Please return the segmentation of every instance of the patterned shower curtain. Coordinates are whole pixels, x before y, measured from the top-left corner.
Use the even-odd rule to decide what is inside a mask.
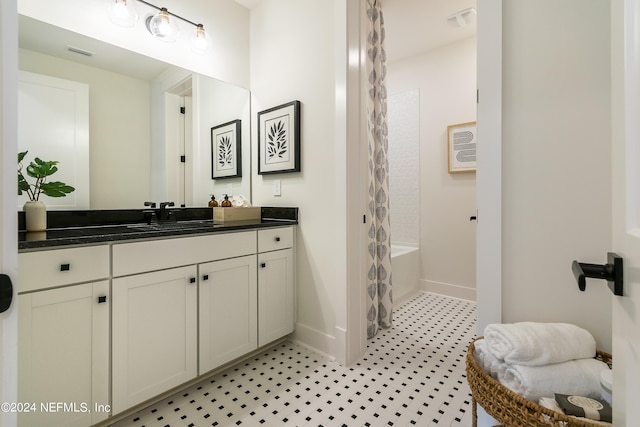
[[[378,327],[387,328],[392,325],[392,284],[390,243],[389,197],[387,122],[387,111],[385,79],[386,75],[386,56],[384,48],[384,34],[383,17],[379,0],[367,0],[367,53],[366,57],[367,89],[367,119],[369,162],[369,213],[371,224],[368,233],[368,248],[370,267],[368,271],[367,299],[367,335],[369,339],[378,333]]]

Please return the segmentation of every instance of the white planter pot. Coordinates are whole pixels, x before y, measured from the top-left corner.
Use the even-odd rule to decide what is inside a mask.
[[[47,217],[46,206],[43,202],[39,201],[28,201],[23,205],[23,210],[25,213],[25,223],[27,232],[34,231],[45,231],[47,227]]]

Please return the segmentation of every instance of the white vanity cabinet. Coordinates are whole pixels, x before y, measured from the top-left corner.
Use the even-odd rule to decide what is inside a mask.
[[[295,317],[294,257],[292,248],[294,240],[293,227],[258,230],[258,315],[259,319],[258,328],[259,346],[265,345],[294,331]]]
[[[84,427],[106,419],[109,414],[109,280],[109,246],[88,247],[23,253],[19,253],[18,322],[19,326],[18,347],[19,368],[18,373],[18,403],[29,402],[36,406],[34,412],[23,412],[19,414],[19,426],[73,426]]]
[[[203,374],[256,349],[257,345],[257,281],[256,254],[201,264],[199,270],[199,373]]]
[[[38,411],[33,414],[20,414],[20,426],[86,426],[95,424],[189,382],[293,332],[295,319],[294,264],[294,226],[287,226],[130,241],[118,241],[100,245],[19,253],[19,402],[60,402],[77,406],[58,409],[56,413]]]
[[[113,325],[112,334],[112,404],[114,413],[118,413],[196,377],[197,372],[197,271],[195,266],[185,266],[112,279],[112,294]]]
[[[240,232],[114,244],[112,250],[113,270],[112,289],[113,296],[112,307],[112,401],[114,413],[118,413],[192,379],[198,375],[198,327],[201,331],[200,336],[208,339],[210,355],[204,358],[204,363],[214,365],[220,354],[229,353],[224,357],[238,356],[245,343],[238,343],[251,334],[243,323],[242,312],[247,313],[251,298],[255,301],[255,291],[248,275],[252,270],[255,278],[255,267],[247,267],[251,259],[255,265],[256,231]],[[199,300],[213,302],[211,307],[200,306],[200,325],[198,325],[198,286],[204,294]],[[231,307],[237,308],[233,318],[221,318],[217,311]],[[232,331],[236,336],[222,340],[222,335]],[[202,272],[200,276],[209,274],[208,280],[200,280],[198,270]],[[216,282],[222,283],[219,288],[209,287],[210,282],[214,287]],[[216,328],[227,331],[220,333],[210,328]],[[237,345],[234,350],[225,345]],[[221,302],[217,297],[227,297]],[[254,338],[252,350],[257,345]],[[210,369],[201,368],[200,373]]]

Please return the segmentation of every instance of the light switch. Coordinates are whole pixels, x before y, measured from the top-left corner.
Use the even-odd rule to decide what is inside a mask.
[[[274,180],[273,183],[273,195],[276,196],[281,196],[281,180]]]

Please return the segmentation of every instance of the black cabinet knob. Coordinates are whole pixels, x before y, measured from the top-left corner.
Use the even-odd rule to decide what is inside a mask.
[[[276,238],[275,236],[275,241],[278,242],[280,242],[281,239],[278,235]]]
[[[106,303],[107,299],[107,297],[105,296],[99,296],[98,299],[98,303]]]
[[[66,263],[68,264],[61,264],[60,267],[60,271],[69,271],[70,269],[70,264]]]
[[[202,279],[205,281],[209,279],[209,276],[207,275],[203,275]]]
[[[190,279],[189,277],[189,283],[193,283],[192,284],[196,282],[196,278],[195,277],[191,277]]]
[[[265,268],[266,267],[266,263],[261,263],[261,268]]]

